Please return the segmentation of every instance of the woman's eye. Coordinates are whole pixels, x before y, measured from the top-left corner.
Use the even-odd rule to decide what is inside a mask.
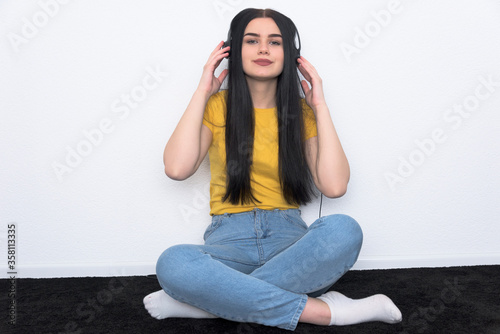
[[[257,44],[260,42],[257,40],[253,39],[249,39],[245,41],[245,43],[250,44]],[[269,41],[269,44],[275,46],[280,46],[281,44],[281,42],[279,41]]]

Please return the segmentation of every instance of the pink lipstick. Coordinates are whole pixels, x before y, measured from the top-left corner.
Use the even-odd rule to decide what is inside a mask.
[[[267,60],[269,59],[265,59],[259,58],[261,59],[254,60],[254,64],[255,63],[258,65],[263,66],[267,66],[273,63],[271,62],[273,61]]]

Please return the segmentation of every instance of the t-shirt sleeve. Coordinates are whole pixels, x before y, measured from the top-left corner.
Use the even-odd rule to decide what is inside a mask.
[[[224,92],[219,92],[219,93],[212,95],[209,99],[205,108],[203,119],[202,123],[208,127],[213,134],[214,132],[214,126],[223,126],[224,122],[224,116],[223,114],[225,110],[225,101]]]
[[[203,124],[209,128],[212,133],[214,132],[213,125],[213,109],[211,105],[212,104],[213,96],[212,96],[207,103],[205,109],[203,117],[202,125]]]
[[[302,100],[303,118],[305,126],[305,135],[304,140],[310,139],[311,138],[317,136],[317,126],[315,116],[313,110],[306,104],[305,100]]]

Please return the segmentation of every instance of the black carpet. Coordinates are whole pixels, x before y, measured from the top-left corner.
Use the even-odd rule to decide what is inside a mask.
[[[0,280],[0,305],[8,314],[11,297],[16,301],[16,325],[8,325],[8,317],[3,315],[0,325],[0,333],[177,333],[181,334],[198,333],[234,333],[243,334],[274,333],[292,333],[285,330],[248,323],[238,323],[220,319],[173,319],[157,320],[150,317],[143,307],[142,300],[145,295],[160,288],[154,277],[135,276],[127,277],[36,279],[17,279],[14,288],[7,279]],[[438,333],[478,333],[495,334],[500,333],[500,266],[474,266],[466,267],[384,270],[350,271],[335,284],[334,289],[352,298],[360,298],[376,293],[387,294],[403,312],[403,323],[394,325],[375,322],[343,327],[326,327],[303,324],[298,325],[296,333]],[[15,297],[9,296],[9,291],[15,291]]]

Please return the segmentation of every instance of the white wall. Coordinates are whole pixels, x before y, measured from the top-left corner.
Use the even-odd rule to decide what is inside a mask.
[[[153,273],[157,257],[165,248],[178,243],[201,243],[203,231],[210,221],[208,202],[209,167],[207,158],[195,175],[184,182],[171,181],[163,173],[162,150],[197,85],[205,60],[219,41],[225,39],[231,18],[245,7],[273,7],[292,18],[301,32],[303,55],[313,63],[322,77],[331,112],[351,165],[351,183],[344,198],[323,200],[323,214],[347,213],[359,220],[366,238],[356,269],[487,264],[500,264],[499,188],[500,90],[500,3],[496,1],[358,1],[257,1],[233,0],[163,1],[12,1],[0,3],[0,108],[1,114],[0,277],[8,277],[7,252],[8,224],[16,223],[16,270],[18,277],[141,275]],[[318,215],[319,200],[303,208],[304,219],[311,224]],[[79,158],[70,155],[73,150],[87,155]]]

